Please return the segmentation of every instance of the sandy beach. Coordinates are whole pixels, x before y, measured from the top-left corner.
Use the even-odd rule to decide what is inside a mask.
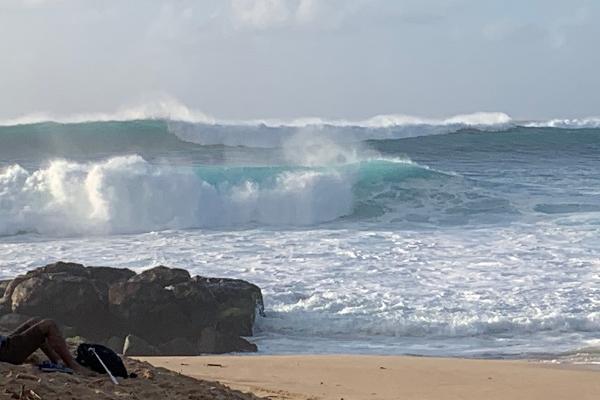
[[[440,400],[499,399],[598,399],[600,395],[600,372],[587,367],[577,367],[525,361],[479,360],[390,356],[349,356],[343,355],[321,356],[227,356],[142,358],[154,365],[167,368],[195,378],[219,381],[232,388],[272,399],[290,399],[294,400],[321,399],[325,400],[376,399],[382,400],[403,399],[436,399]]]

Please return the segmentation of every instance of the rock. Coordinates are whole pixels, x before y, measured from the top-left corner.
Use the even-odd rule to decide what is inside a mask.
[[[202,330],[198,343],[197,349],[199,353],[219,354],[233,352],[256,352],[257,348],[255,344],[251,343],[245,339],[236,335],[220,332],[213,328],[206,328]]]
[[[109,285],[120,281],[124,281],[129,279],[136,275],[134,271],[124,268],[98,267],[88,267],[87,270],[91,279]]]
[[[127,269],[123,269],[104,267],[91,267],[87,268],[81,264],[64,262],[60,261],[28,272],[24,275],[19,276],[14,279],[7,285],[3,294],[2,300],[0,300],[0,307],[6,308],[9,312],[12,308],[12,296],[15,288],[24,281],[30,280],[35,277],[63,276],[80,277],[82,280],[91,281],[98,290],[102,297],[102,300],[105,304],[108,294],[108,285],[120,280],[125,280],[135,275],[133,271]]]
[[[0,319],[0,333],[6,334],[11,332],[30,319],[31,317],[15,313],[4,314]]]
[[[85,277],[89,276],[87,269],[84,265],[76,263],[58,261],[58,262],[44,266],[34,270],[27,272],[26,276],[27,275],[37,275],[46,273],[51,274],[63,273],[74,276],[78,276]]]
[[[197,347],[190,340],[183,338],[176,338],[172,340],[159,346],[159,350],[162,355],[177,356],[193,356],[198,355],[198,351]]]
[[[80,337],[80,335],[81,329],[76,327],[64,325],[60,327],[61,331],[61,332],[65,338],[71,338]]]
[[[14,288],[22,282],[28,279],[30,275],[28,274],[16,277],[8,284],[5,290],[2,298],[0,301],[0,312],[5,313],[10,313],[12,308],[12,293],[14,292]]]
[[[196,278],[177,283],[172,279],[157,278],[146,279],[150,276],[157,277],[153,271],[147,278],[138,279],[139,275],[126,281],[113,284],[109,290],[110,312],[127,322],[131,333],[143,337],[153,344],[168,342],[176,332],[178,337],[196,338],[203,328],[211,327],[229,336],[251,336],[257,307],[262,307],[262,296],[259,288],[247,282],[230,279]],[[159,267],[160,275],[165,276],[163,267]],[[157,319],[162,324],[156,324]]]
[[[224,332],[230,332],[240,336],[251,336],[256,313],[264,314],[264,308],[261,290],[257,286],[242,280],[230,279],[197,277],[194,279],[204,288],[210,292],[218,304],[217,319],[217,330]]]
[[[131,334],[126,337],[122,353],[127,356],[155,356],[160,354],[158,349],[154,346],[151,345],[144,340],[134,335]]]
[[[196,354],[199,341],[203,352],[256,351],[256,346],[239,337],[252,335],[256,312],[263,310],[262,294],[257,286],[241,280],[197,277],[191,278],[188,271],[161,266],[147,270],[138,275],[129,270],[105,267],[88,267],[74,263],[57,262],[29,272],[14,279],[6,284],[0,306],[0,313],[13,313],[54,319],[67,330],[69,336],[81,336],[100,343],[110,343],[109,347],[117,349],[122,347],[123,338],[130,333],[135,340],[141,339],[157,353]]]
[[[155,283],[160,285],[163,287],[171,286],[180,283],[185,282],[191,279],[189,272],[183,269],[170,268],[163,266],[159,266],[147,270],[129,279],[132,282],[138,282]]]
[[[3,297],[4,293],[6,290],[6,289],[12,280],[0,280],[0,297]]]
[[[119,354],[123,353],[124,349],[125,341],[126,340],[122,337],[113,336],[105,342],[105,346]]]
[[[193,335],[193,330],[191,326],[191,319],[179,305],[172,291],[166,289],[161,285],[156,283],[136,282],[127,281],[114,284],[109,288],[109,306],[110,312],[124,322],[131,333],[144,338],[153,343],[162,343],[169,340],[175,336],[184,336]]]
[[[194,280],[190,280],[173,286],[171,291],[175,298],[179,309],[187,315],[189,319],[191,334],[196,337],[202,328],[216,325],[216,321],[219,305],[214,296],[203,286]]]
[[[79,328],[79,334],[92,338],[105,333],[110,324],[107,305],[102,294],[91,280],[79,275],[72,275],[64,273],[43,273],[28,274],[26,279],[22,280],[12,288],[12,294],[10,298],[12,312],[33,316],[51,317],[60,323]]]

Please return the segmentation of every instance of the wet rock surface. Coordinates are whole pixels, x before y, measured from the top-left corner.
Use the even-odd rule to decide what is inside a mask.
[[[256,347],[241,336],[251,336],[257,312],[263,313],[262,291],[257,286],[242,280],[217,278],[193,277],[185,270],[158,266],[138,274],[128,269],[104,267],[88,267],[74,263],[57,262],[31,271],[8,282],[0,282],[0,289],[4,292],[0,304],[0,330],[6,331],[27,317],[54,318],[70,336],[79,336],[91,341],[108,344],[114,349],[124,343],[125,354],[137,355],[194,355],[205,353],[218,353],[256,351]]]

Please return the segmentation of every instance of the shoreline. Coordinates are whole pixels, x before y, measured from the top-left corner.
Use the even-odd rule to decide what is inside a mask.
[[[511,360],[494,360],[401,356],[345,355],[224,355],[220,356],[174,357],[139,357],[144,361],[194,378],[218,381],[234,389],[273,399],[302,400],[379,399],[383,400],[402,399],[538,399],[555,400],[568,398],[587,399],[596,399],[600,397],[600,368],[588,365],[543,363],[539,361]]]

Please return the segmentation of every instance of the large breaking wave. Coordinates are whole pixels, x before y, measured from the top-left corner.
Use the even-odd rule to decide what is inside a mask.
[[[16,164],[0,169],[0,235],[34,232],[53,235],[134,233],[173,229],[273,226],[303,227],[337,221],[357,221],[417,223],[430,225],[466,223],[474,217],[483,221],[497,215],[513,215],[515,211],[508,201],[459,176],[430,169],[407,160],[375,158],[328,165],[236,166],[219,165],[181,166],[153,164],[136,155],[113,157],[102,161],[82,163],[64,160],[53,160],[44,167],[30,171]]]
[[[141,232],[174,228],[180,229],[240,225],[252,223],[279,225],[305,225],[333,220],[349,213],[352,208],[352,179],[335,170],[255,170],[242,177],[243,170],[228,173],[227,169],[200,171],[187,168],[152,165],[138,156],[126,156],[95,163],[78,163],[61,160],[52,161],[47,167],[30,172],[16,164],[0,171],[0,234],[6,235],[21,232],[37,232],[47,234],[67,234]]]

